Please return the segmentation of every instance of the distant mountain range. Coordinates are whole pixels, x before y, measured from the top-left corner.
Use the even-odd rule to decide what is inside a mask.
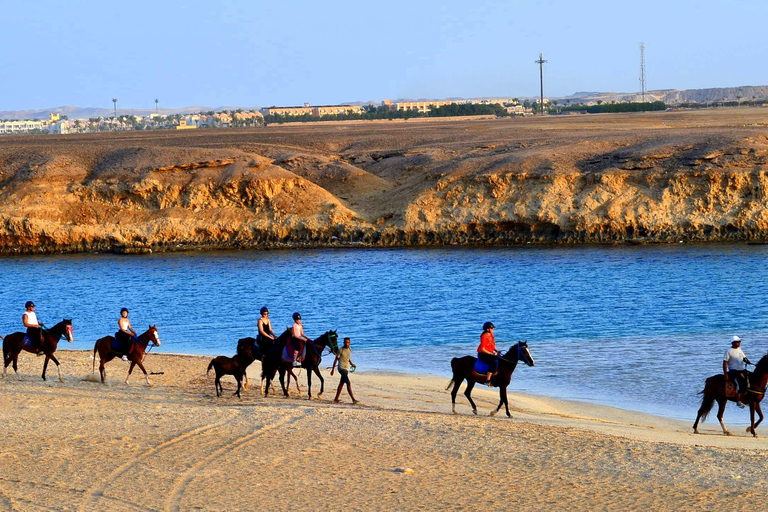
[[[741,86],[737,87],[680,90],[668,89],[646,91],[646,101],[662,101],[669,105],[678,105],[684,103],[713,103],[725,101],[740,101],[747,103],[751,101],[768,99],[768,86]],[[0,120],[21,119],[47,119],[51,113],[58,113],[72,119],[85,119],[97,117],[111,117],[115,111],[111,108],[63,106],[60,107],[9,111],[0,111]],[[641,101],[642,97],[639,92],[625,93],[603,92],[578,92],[569,96],[561,97],[549,97],[549,99],[573,103]],[[180,108],[160,108],[158,112],[163,115],[194,113],[208,111],[235,110],[239,108],[245,110],[259,110],[259,106],[222,106],[218,107],[200,106],[191,106]],[[117,114],[143,116],[155,113],[154,108],[140,109],[117,108]],[[359,105],[376,104],[376,102],[365,102],[356,101],[343,103],[349,105]],[[410,99],[399,99],[393,101],[415,101]],[[450,98],[447,100],[461,100],[465,98]],[[417,101],[429,101],[429,99],[418,99]],[[508,94],[507,98],[517,96]],[[521,100],[526,97],[518,96]]]

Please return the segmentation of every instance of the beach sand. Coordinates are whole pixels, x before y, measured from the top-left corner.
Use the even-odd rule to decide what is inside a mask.
[[[473,393],[481,414],[475,417],[462,394],[457,399],[459,415],[452,415],[446,377],[358,371],[350,376],[359,405],[332,402],[338,378],[323,370],[327,386],[323,400],[306,400],[306,373],[301,372],[302,397],[282,398],[280,392],[265,399],[259,394],[259,362],[250,366],[251,389],[234,398],[234,379],[224,378],[225,395],[216,399],[212,376],[204,374],[210,357],[148,354],[147,370],[165,373],[151,377],[156,387],[150,389],[137,369],[128,387],[123,382],[129,364],[118,360],[109,363],[107,385],[93,380],[89,352],[59,351],[66,382],[57,381],[55,367],[49,367],[49,381],[39,379],[43,360],[24,353],[20,358],[20,382],[12,372],[0,384],[0,510],[340,510],[493,510],[503,508],[535,510],[700,510],[761,508],[768,488],[764,473],[768,457],[768,437],[755,439],[736,426],[732,437],[723,436],[713,415],[696,436],[688,423],[606,407],[515,393],[514,379],[510,388],[511,420],[501,413],[492,418],[487,415],[498,400],[498,391],[481,386]],[[315,378],[314,395],[320,389]]]

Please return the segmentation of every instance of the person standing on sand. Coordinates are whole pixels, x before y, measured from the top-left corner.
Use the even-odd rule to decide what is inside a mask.
[[[499,353],[496,349],[494,333],[495,325],[491,322],[485,322],[483,325],[483,332],[480,338],[480,344],[477,350],[479,359],[484,363],[488,365],[487,381],[486,384],[491,387],[491,379],[497,368],[498,363],[496,357]]]
[[[264,340],[275,340],[275,336],[271,326],[271,322],[269,318],[269,309],[265,306],[260,309],[261,316],[257,322],[258,334],[259,339]]]
[[[36,348],[38,356],[42,353],[42,344],[43,340],[41,327],[45,324],[39,323],[35,311],[35,304],[31,301],[27,301],[25,304],[25,312],[22,317],[24,327],[27,328],[26,333]]]
[[[333,375],[337,364],[341,378],[334,401],[336,403],[340,402],[339,396],[345,383],[346,384],[348,393],[354,405],[358,403],[353,394],[350,381],[348,375],[350,368],[356,368],[356,366],[351,360],[351,341],[349,337],[343,339],[344,345],[340,350],[333,363],[331,371],[331,376]]]
[[[733,336],[731,349],[727,350],[724,355],[723,366],[725,381],[733,380],[736,387],[736,392],[740,394],[746,392],[746,363],[751,364],[743,352],[740,347],[742,339],[738,336]],[[736,405],[743,409],[745,406],[741,401],[737,401]]]

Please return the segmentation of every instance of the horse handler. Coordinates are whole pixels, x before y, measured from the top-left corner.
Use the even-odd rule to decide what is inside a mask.
[[[336,403],[340,402],[339,396],[345,383],[346,383],[348,393],[351,399],[353,404],[357,404],[359,401],[355,399],[351,388],[351,384],[348,376],[350,368],[356,368],[356,366],[351,360],[351,341],[349,337],[345,337],[343,346],[334,360],[330,375],[333,375],[337,364],[341,378],[334,401]]]

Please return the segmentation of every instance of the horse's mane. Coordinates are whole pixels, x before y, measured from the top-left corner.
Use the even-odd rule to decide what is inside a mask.
[[[768,373],[768,354],[766,354],[759,360],[755,367],[755,369],[754,373]]]

